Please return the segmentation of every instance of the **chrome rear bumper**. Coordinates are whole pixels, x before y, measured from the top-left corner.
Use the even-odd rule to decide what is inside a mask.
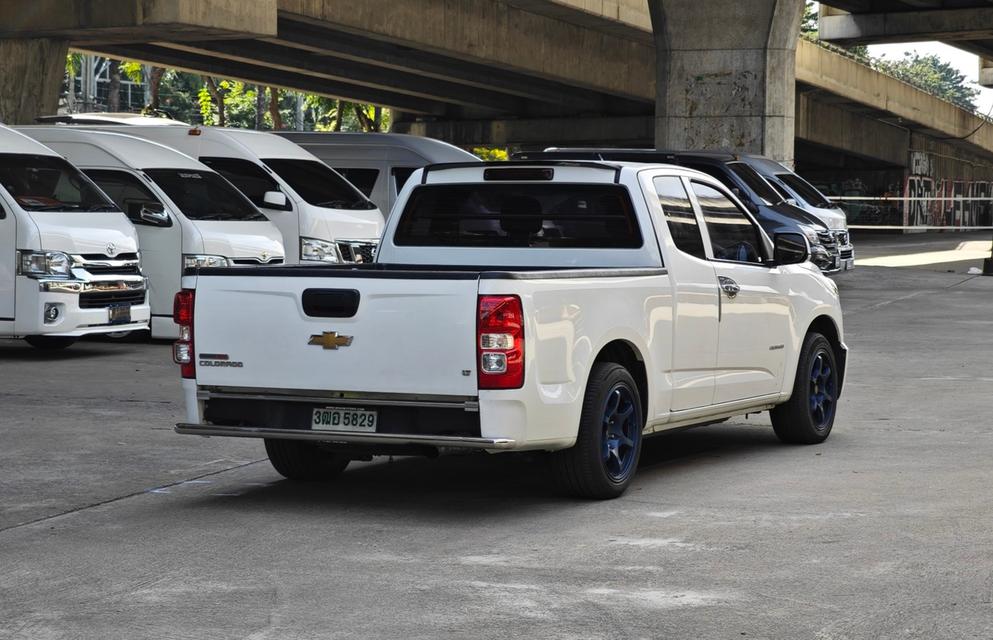
[[[381,433],[364,433],[333,431],[320,431],[257,427],[238,427],[201,424],[180,423],[175,426],[176,433],[192,435],[209,436],[259,438],[387,445],[419,445],[446,448],[478,449],[483,450],[514,449],[517,444],[515,440],[468,437]]]

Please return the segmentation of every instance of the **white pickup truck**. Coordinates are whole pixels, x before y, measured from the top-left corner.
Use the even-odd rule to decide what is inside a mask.
[[[775,433],[786,443],[820,443],[831,432],[842,387],[847,352],[836,285],[808,261],[808,244],[801,234],[781,234],[771,241],[735,197],[714,179],[696,171],[667,165],[551,161],[436,165],[414,172],[387,224],[376,263],[361,265],[188,269],[174,309],[181,336],[173,351],[183,375],[189,418],[175,429],[184,434],[263,438],[274,469],[290,479],[326,479],[342,471],[350,460],[374,455],[435,454],[440,450],[545,451],[565,489],[582,496],[605,499],[620,495],[632,481],[645,435],[770,409]]]

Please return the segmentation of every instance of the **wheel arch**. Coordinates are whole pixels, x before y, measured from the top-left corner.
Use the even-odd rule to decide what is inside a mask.
[[[812,332],[817,332],[824,336],[832,346],[838,368],[839,396],[844,384],[847,361],[847,351],[842,342],[840,332],[838,326],[832,318],[826,315],[819,315],[810,324],[805,335],[809,335]]]
[[[627,369],[635,380],[642,407],[643,416],[648,417],[650,398],[645,360],[638,347],[626,339],[614,339],[603,346],[598,353],[593,364],[600,362],[614,362],[623,366]]]

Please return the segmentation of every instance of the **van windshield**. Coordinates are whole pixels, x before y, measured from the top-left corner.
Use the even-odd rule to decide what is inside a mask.
[[[144,173],[159,186],[188,219],[202,221],[262,221],[267,219],[250,201],[222,177],[212,171],[191,169],[145,169]]]
[[[85,212],[108,211],[119,211],[118,207],[82,173],[64,159],[54,156],[26,154],[0,154],[0,183],[25,211],[78,211]]]
[[[819,208],[831,208],[832,205],[819,191],[798,175],[790,173],[783,173],[776,176],[811,206]]]
[[[302,198],[311,205],[329,208],[351,210],[369,210],[377,207],[352,185],[329,167],[318,161],[302,159],[263,159],[263,163],[271,169],[291,187]]]

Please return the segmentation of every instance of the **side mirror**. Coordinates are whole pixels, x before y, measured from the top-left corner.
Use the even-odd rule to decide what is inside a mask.
[[[284,210],[289,210],[289,204],[286,194],[280,191],[268,191],[264,193],[263,200],[264,206],[268,208]]]
[[[776,265],[782,265],[797,264],[805,262],[810,258],[810,249],[807,240],[804,235],[797,233],[780,233],[775,235],[774,246],[774,261]]]
[[[162,227],[166,227],[171,226],[171,221],[168,214],[161,203],[153,202],[137,202],[129,204],[127,215],[134,223]]]

